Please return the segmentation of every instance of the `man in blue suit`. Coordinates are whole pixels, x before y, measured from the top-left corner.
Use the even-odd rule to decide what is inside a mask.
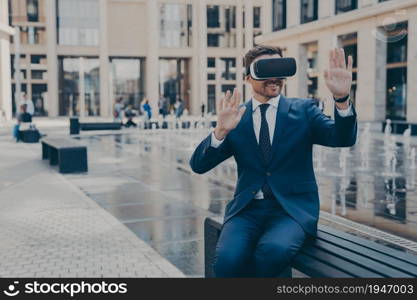
[[[280,94],[285,81],[278,78],[263,80],[254,80],[249,71],[246,80],[252,87],[252,99],[243,105],[239,105],[241,100],[239,92],[235,89],[232,95],[229,90],[219,103],[217,125],[213,132],[198,145],[191,158],[190,165],[193,171],[200,174],[205,173],[233,155],[237,163],[238,177],[234,198],[226,205],[224,221],[216,249],[214,270],[217,277],[265,277],[290,276],[289,264],[308,236],[314,237],[316,233],[320,206],[317,186],[313,169],[312,150],[313,144],[334,147],[349,147],[355,144],[357,132],[356,113],[348,98],[351,87],[353,58],[349,56],[346,64],[344,49],[332,49],[329,55],[329,69],[324,72],[325,83],[335,99],[335,116],[334,120],[324,115],[311,99],[288,98]],[[259,59],[283,57],[279,47],[257,46],[244,55],[246,68]]]

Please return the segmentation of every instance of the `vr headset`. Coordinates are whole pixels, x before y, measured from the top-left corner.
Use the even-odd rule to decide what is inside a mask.
[[[296,68],[297,70],[296,61],[294,58],[269,58],[267,59],[260,59],[254,62],[248,67],[246,71],[246,75],[250,75],[254,80],[264,80],[274,78],[278,78],[282,79],[285,78],[290,77],[296,74]]]

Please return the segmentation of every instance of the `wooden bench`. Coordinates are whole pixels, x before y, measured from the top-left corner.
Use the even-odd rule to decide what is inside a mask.
[[[50,165],[58,165],[60,173],[69,173],[88,172],[87,151],[86,146],[80,144],[75,141],[65,138],[46,138],[41,140],[42,148],[42,159],[50,159]]]
[[[293,258],[291,267],[311,277],[329,277],[348,278],[356,277],[361,278],[380,277],[390,277],[394,278],[405,277],[417,277],[417,256],[406,253],[335,229],[325,226],[319,224],[317,239],[308,239],[300,250],[298,254]],[[204,226],[205,268],[205,277],[214,277],[213,264],[216,244],[220,233],[221,224],[218,219],[210,218],[206,218]]]

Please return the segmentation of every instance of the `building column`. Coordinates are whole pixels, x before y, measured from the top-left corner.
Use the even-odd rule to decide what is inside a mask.
[[[199,3],[193,5],[198,5],[198,10],[199,24],[197,33],[200,39],[198,46],[199,73],[194,79],[199,81],[200,85],[199,90],[197,101],[193,101],[197,107],[194,108],[193,111],[199,112],[202,104],[204,103],[207,111],[208,107],[207,82],[207,11],[206,7],[207,5],[205,0],[201,0],[197,2]],[[217,68],[218,61],[216,61],[216,66]],[[220,100],[217,97],[216,102]]]
[[[385,96],[386,74],[386,43],[382,42],[376,38],[377,25],[374,19],[363,21],[357,34],[358,56],[358,60],[357,83],[356,108],[358,115],[358,119],[362,121],[379,121],[385,119]]]
[[[244,44],[245,49],[244,53],[242,57],[242,60],[247,51],[249,51],[253,46],[253,0],[245,0],[244,5],[245,5],[244,10],[245,8],[245,46]],[[251,94],[252,92],[250,84],[246,83],[245,84],[245,91],[246,99],[243,100],[249,100],[252,96]],[[267,18],[261,18],[262,22],[261,26],[262,26],[266,23],[268,23],[266,19]],[[261,11],[262,16],[265,12],[266,8],[262,7]],[[272,19],[272,16],[270,16],[270,19]],[[267,1],[268,3],[272,1]]]
[[[146,61],[146,96],[149,100],[152,110],[152,114],[154,117],[158,115],[159,87],[159,55],[158,51],[159,47],[159,23],[158,2],[153,0],[147,0],[147,18],[148,30],[147,39],[148,51]]]
[[[264,4],[261,9],[261,19],[262,25],[261,23],[262,30],[262,34],[272,33],[272,27],[273,13],[272,9],[273,9],[271,0],[268,0],[263,2]]]
[[[301,4],[299,0],[294,1],[294,0],[290,1],[287,1],[287,10],[286,14],[287,18],[287,28],[295,27],[296,26],[300,24],[300,12]]]
[[[201,100],[199,99],[200,95],[199,94],[199,90],[200,84],[198,79],[199,77],[200,69],[199,50],[199,46],[200,38],[198,34],[200,25],[199,8],[198,4],[194,3],[192,5],[192,14],[193,18],[192,23],[192,42],[193,54],[191,64],[191,90],[190,113],[192,115],[199,115],[199,111],[198,107]],[[206,113],[208,108],[206,102]]]
[[[417,109],[415,109],[417,106],[417,100],[415,96],[417,93],[417,43],[417,11],[415,10],[410,13],[410,17],[408,21],[408,51],[407,74],[407,121],[410,122],[417,123]]]
[[[100,26],[100,35],[99,39],[100,43],[99,45],[100,49],[99,55],[100,67],[100,115],[103,117],[108,117],[112,116],[113,104],[113,100],[109,94],[110,74],[108,51],[108,25],[107,21],[108,17],[107,10],[108,1],[104,0],[100,0],[99,4]]]
[[[318,11],[319,9],[318,13],[319,19],[322,19],[333,16],[335,13],[335,0],[320,0],[319,2]]]
[[[8,34],[4,34],[3,32],[0,32],[0,83],[0,103],[1,113],[5,115],[0,115],[0,121],[4,117],[7,121],[12,119],[12,102],[11,81],[11,77],[10,52],[10,43],[8,39],[9,38]]]
[[[238,0],[236,10],[236,30],[237,37],[236,42],[236,82],[237,88],[243,98],[243,93],[242,88],[244,88],[243,83],[243,60],[242,58],[244,54],[242,54],[243,50],[244,50],[243,39],[245,32],[243,28],[243,10],[247,8],[244,5],[242,0]],[[245,14],[253,12],[251,10],[249,11],[245,10]]]
[[[59,102],[58,69],[57,48],[58,40],[57,42],[56,5],[56,0],[46,0],[45,3],[46,28],[47,54],[47,90],[46,103],[45,107],[48,112],[48,116],[58,116],[59,112]]]
[[[300,76],[306,76],[306,73],[301,73],[298,69],[297,71],[297,75],[292,77],[287,78],[285,83],[287,87],[286,90],[286,96],[293,97],[298,97],[299,95],[299,88]],[[299,50],[298,48],[299,46],[297,42],[293,42],[286,44],[285,58],[286,57],[292,57],[296,58],[298,64],[299,60],[300,62],[299,55]]]
[[[309,65],[308,60],[308,51],[307,46],[306,44],[302,44],[298,46],[298,52],[297,50],[298,55],[297,60],[297,73],[296,77],[298,80],[297,86],[297,90],[295,96],[303,98],[307,98],[308,96],[308,69]]]
[[[325,102],[325,108],[324,113],[328,115],[333,115],[334,109],[334,102],[331,94],[325,83],[324,74],[324,70],[329,68],[329,51],[337,45],[337,38],[335,34],[329,31],[320,33],[318,41],[318,61],[317,65],[318,77],[318,97]]]

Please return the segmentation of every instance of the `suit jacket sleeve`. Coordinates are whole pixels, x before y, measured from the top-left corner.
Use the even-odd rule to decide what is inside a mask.
[[[339,114],[335,105],[334,114],[335,118],[334,120],[323,114],[313,101],[309,101],[307,104],[306,112],[310,127],[313,144],[317,144],[332,147],[349,147],[354,145],[356,141],[357,131],[356,111],[351,105],[352,113],[350,116],[342,117]]]
[[[197,147],[192,155],[189,163],[192,170],[198,174],[202,174],[210,170],[215,167],[219,164],[233,155],[228,136],[226,136],[222,143],[216,148],[211,146],[211,134],[201,142]]]

